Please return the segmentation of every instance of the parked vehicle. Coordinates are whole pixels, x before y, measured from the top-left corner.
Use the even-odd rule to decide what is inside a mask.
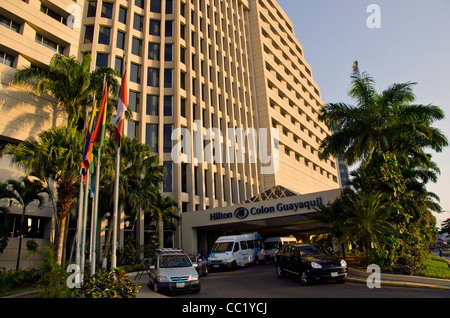
[[[450,256],[450,247],[446,247],[442,249],[442,254],[445,256]]]
[[[188,255],[197,271],[199,274],[199,276],[207,276],[208,274],[207,258],[202,255],[203,254],[196,252],[198,253],[189,253]]]
[[[210,269],[230,268],[235,270],[239,266],[246,265],[252,263],[258,265],[264,258],[264,252],[262,238],[260,234],[255,232],[255,233],[244,234],[240,235],[224,236],[218,238],[212,248],[208,260],[208,264]]]
[[[273,261],[275,252],[280,249],[283,245],[290,242],[291,243],[297,243],[297,241],[295,237],[291,236],[287,237],[270,237],[264,240],[264,245],[265,257],[267,261]]]
[[[152,259],[149,271],[149,287],[156,292],[164,293],[165,292],[183,292],[190,291],[196,293],[200,292],[201,287],[198,273],[190,259],[182,250],[174,249],[163,249],[157,251]]]
[[[347,264],[345,260],[332,256],[326,249],[319,245],[306,243],[290,243],[283,246],[280,250],[275,253],[275,263],[277,276],[281,278],[287,273],[298,275],[301,285],[308,285],[313,282],[324,280],[334,280],[340,283],[344,283],[347,277]]]

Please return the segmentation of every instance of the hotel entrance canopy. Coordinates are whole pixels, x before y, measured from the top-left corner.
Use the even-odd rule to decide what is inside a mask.
[[[215,232],[218,236],[226,234],[236,234],[250,232],[258,232],[265,237],[274,236],[297,235],[309,233],[324,225],[319,222],[308,217],[313,213],[317,213],[315,208],[332,202],[341,195],[341,189],[331,190],[300,195],[283,187],[278,186],[267,190],[237,205],[200,211],[182,213],[182,248],[188,251],[197,251],[198,246],[203,246],[205,250],[207,242],[203,242],[200,233],[209,232]]]

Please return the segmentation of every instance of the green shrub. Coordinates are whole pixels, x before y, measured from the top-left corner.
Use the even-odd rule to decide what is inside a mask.
[[[76,291],[76,297],[83,298],[135,298],[140,287],[136,285],[134,281],[128,278],[122,270],[118,269],[114,269],[111,271],[107,271],[101,268],[91,277],[85,277],[80,289]]]
[[[11,270],[7,272],[4,270],[0,272],[0,295],[3,295],[7,293],[12,289],[25,286],[32,285],[38,281],[42,277],[42,272],[38,270],[31,268],[33,269],[24,269],[26,270],[21,269],[17,271]]]

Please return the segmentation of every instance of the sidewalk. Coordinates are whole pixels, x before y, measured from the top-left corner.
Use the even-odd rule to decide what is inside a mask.
[[[138,294],[136,298],[168,298],[170,297],[155,292],[151,290],[148,286],[149,278],[148,274],[144,273],[139,273],[139,276],[136,279],[136,274],[137,276],[138,272],[130,272],[132,273],[127,273],[127,275],[130,279],[134,280],[137,285],[142,287],[138,290]]]
[[[424,277],[394,274],[381,273],[381,285],[401,286],[408,287],[430,288],[445,289],[450,290],[450,280]],[[367,273],[367,272],[351,268],[348,268],[348,281],[354,282],[367,283],[367,277],[372,274],[371,272]]]

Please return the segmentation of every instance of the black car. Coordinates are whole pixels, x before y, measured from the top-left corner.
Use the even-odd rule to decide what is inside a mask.
[[[275,253],[275,264],[278,277],[284,277],[286,273],[298,275],[301,285],[307,285],[313,282],[325,280],[334,280],[340,283],[344,283],[347,277],[347,264],[345,260],[339,259],[330,253],[320,245],[307,243],[292,243],[281,246],[283,247]]]

